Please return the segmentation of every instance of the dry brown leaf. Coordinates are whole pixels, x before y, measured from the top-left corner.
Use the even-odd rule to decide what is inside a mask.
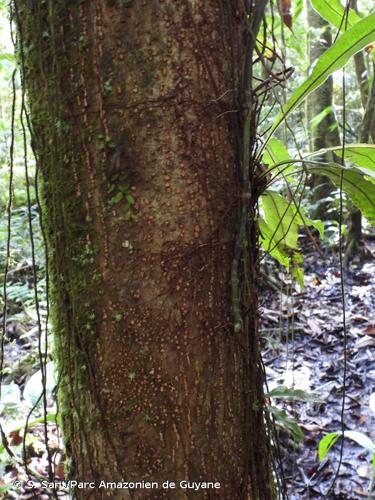
[[[354,348],[357,349],[369,347],[371,346],[375,346],[375,338],[368,336],[367,335],[356,341]]]
[[[375,44],[369,44],[366,48],[365,46],[365,50],[368,54],[369,53],[373,52],[375,48]]]
[[[14,445],[14,446],[18,445],[22,443],[23,439],[20,435],[19,431],[18,430],[16,431],[11,431],[9,435],[10,437],[10,444]]]
[[[280,8],[283,22],[292,32],[292,28],[293,22],[292,17],[291,0],[280,0]]]
[[[370,325],[368,326],[362,330],[363,333],[370,336],[375,336],[375,325]]]

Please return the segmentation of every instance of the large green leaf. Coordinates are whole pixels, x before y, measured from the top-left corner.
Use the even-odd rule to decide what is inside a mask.
[[[303,270],[300,265],[302,262],[302,257],[298,247],[298,233],[300,225],[307,225],[312,226],[318,229],[323,238],[324,232],[324,227],[321,221],[313,221],[303,214],[301,208],[297,209],[294,204],[279,194],[268,189],[260,198],[260,204],[264,218],[260,217],[258,221],[260,232],[260,242],[264,250],[268,253],[289,270],[290,264],[292,264],[291,274],[294,276],[302,288],[303,284]]]
[[[343,436],[350,439],[354,441],[359,445],[368,451],[373,455],[375,454],[375,442],[370,439],[367,435],[358,431],[346,430],[343,432],[336,432],[330,433],[323,437],[320,441],[318,447],[318,451],[319,459],[322,460],[325,458],[328,452],[334,445],[337,441],[339,437]]]
[[[284,386],[277,386],[267,394],[268,397],[278,399],[285,399],[289,401],[304,401],[321,402],[325,402],[320,397],[313,393],[309,393],[300,389],[295,389]]]
[[[259,217],[258,222],[260,233],[260,242],[264,250],[269,253],[276,260],[282,265],[289,270],[290,261],[290,257],[287,251],[279,245],[272,244],[273,240],[274,232],[271,228],[265,221],[262,217]]]
[[[311,74],[291,96],[284,106],[276,118],[269,132],[269,139],[275,131],[283,121],[302,101],[322,84],[331,74],[345,66],[352,56],[367,46],[375,41],[375,13],[361,20],[341,35],[334,44],[323,53],[319,58]]]
[[[297,239],[298,241],[298,225],[296,220],[297,216],[292,203],[274,191],[268,190],[261,196],[261,205],[264,211],[265,220],[272,232],[270,245],[274,246],[287,247],[291,249],[298,249]]]
[[[294,419],[287,415],[285,411],[278,408],[274,406],[270,406],[269,409],[271,413],[274,417],[276,426],[277,426],[292,434],[298,443],[302,442],[304,438],[304,434],[302,430]]]
[[[365,174],[375,178],[375,145],[369,144],[351,144],[345,145],[344,152],[344,158],[358,166]],[[336,147],[329,148],[322,150],[320,150],[308,155],[308,157],[321,156],[329,152],[334,152],[338,157],[342,157],[342,149],[341,145]]]
[[[346,437],[354,441],[359,445],[371,453],[372,455],[375,454],[375,442],[370,439],[367,435],[359,431],[345,430],[344,433],[344,437]]]
[[[360,209],[363,214],[372,225],[375,225],[375,184],[365,178],[362,172],[354,168],[346,168],[336,164],[329,164],[328,166],[322,167],[317,167],[313,166],[308,168],[313,173],[315,173],[329,177],[337,187],[341,187],[341,179],[343,190],[355,205]]]
[[[293,201],[291,202],[279,194],[268,189],[260,198],[262,208],[264,212],[265,221],[273,232],[273,241],[279,245],[294,249],[298,249],[298,225],[306,225],[315,227],[323,238],[324,234],[324,227],[321,221],[314,221],[308,218],[302,211],[301,207],[297,210]]]
[[[361,20],[361,17],[353,9],[349,9],[347,19],[344,7],[340,1],[341,0],[310,0],[312,7],[327,21],[337,28],[337,29],[344,30],[351,27]]]
[[[262,160],[265,164],[269,166],[269,170],[274,170],[274,166],[281,163],[281,166],[276,166],[276,172],[283,172],[284,174],[288,173],[293,170],[293,166],[286,163],[291,158],[288,151],[284,145],[283,142],[275,138],[271,138],[267,144],[266,149],[263,155]],[[275,175],[275,172],[272,173]]]

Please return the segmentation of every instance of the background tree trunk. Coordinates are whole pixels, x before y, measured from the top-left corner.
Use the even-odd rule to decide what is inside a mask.
[[[372,63],[372,82],[369,91],[364,88],[363,80],[360,80],[357,72],[357,79],[360,89],[362,89],[361,93],[366,99],[366,103],[364,107],[364,114],[363,119],[359,133],[359,143],[367,143],[371,141],[375,144],[375,120],[374,116],[375,106],[375,65]],[[345,254],[346,263],[349,262],[356,254],[360,258],[366,255],[362,239],[362,215],[360,211],[354,207],[353,207],[351,212],[349,224],[349,229]],[[356,61],[356,67],[365,67],[363,52],[356,55],[358,60],[362,59],[362,63]],[[367,81],[367,88],[369,83],[370,79],[367,79],[367,74],[365,74]]]
[[[362,51],[354,55],[354,61],[356,77],[360,93],[362,107],[365,111],[364,118],[360,132],[359,142],[368,142],[369,134],[365,127],[371,127],[371,118],[369,118],[369,114],[366,110],[368,101],[369,89],[369,81],[367,68],[363,51]],[[360,249],[362,241],[362,216],[361,211],[352,206],[350,215],[348,236],[345,254],[346,263],[356,255],[363,253]],[[351,8],[355,9],[358,13],[357,0],[351,0]]]
[[[337,122],[335,114],[333,110],[333,83],[332,76],[320,86],[319,90],[314,92],[307,100],[307,111],[308,121],[321,113],[328,108],[332,108],[324,117],[313,130],[310,137],[310,147],[313,152],[321,149],[336,146],[340,144],[340,136]],[[326,51],[332,44],[332,37],[329,24],[312,8],[309,2],[307,2],[307,11],[308,25],[313,31],[309,37],[309,58],[310,64],[314,63],[322,53]],[[321,176],[314,176],[313,183],[313,203],[316,207],[314,210],[314,217],[321,219],[327,219],[327,210],[329,203],[325,199],[329,197],[334,187],[332,183],[327,177]]]
[[[59,377],[60,408],[67,451],[71,459],[69,477],[87,480],[220,481],[219,498],[272,498],[268,443],[264,426],[262,378],[258,363],[256,280],[256,251],[251,251],[249,288],[253,297],[248,307],[248,336],[233,333],[229,292],[230,270],[235,236],[234,219],[238,202],[238,158],[235,136],[229,122],[233,91],[240,80],[230,61],[241,60],[240,46],[243,28],[234,7],[215,1],[134,0],[50,1],[15,0],[32,122],[33,142],[41,172],[45,207],[44,223],[49,236],[51,281],[53,286],[53,317]],[[157,498],[191,498],[195,493],[178,490],[159,492]],[[155,498],[155,491],[135,493],[134,498]],[[201,492],[200,498],[216,498],[214,491]],[[76,492],[81,498],[90,493]]]

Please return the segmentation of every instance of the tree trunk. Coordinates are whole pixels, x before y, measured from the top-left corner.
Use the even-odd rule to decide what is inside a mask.
[[[345,257],[347,263],[355,256],[359,257],[360,259],[367,255],[363,244],[362,237],[362,215],[360,211],[353,206],[350,216],[349,227]],[[364,115],[359,135],[359,142],[364,144],[369,142],[370,140],[375,144],[375,121],[374,117],[375,103],[375,66],[373,63],[372,68],[373,79],[369,91],[366,95],[367,100],[364,110]],[[361,83],[358,79],[358,83],[361,88]]]
[[[315,127],[310,137],[310,147],[313,152],[324,148],[336,146],[340,144],[340,138],[338,126],[335,114],[333,110],[333,81],[331,76],[308,99],[307,106],[307,115],[309,120],[323,112],[328,108],[332,108]],[[315,31],[310,35],[309,48],[309,58],[310,64],[314,63],[322,53],[326,51],[332,44],[332,37],[329,24],[315,12],[308,2],[307,7],[308,26]],[[314,176],[313,183],[313,204],[315,205],[314,216],[321,219],[327,219],[327,210],[329,206],[329,202],[325,201],[330,195],[334,187],[332,183],[327,177],[321,176]]]
[[[256,281],[256,242],[254,230],[248,266],[252,271],[247,285],[251,292],[245,334],[233,332],[229,286],[239,200],[238,171],[239,163],[233,119],[233,93],[240,80],[230,61],[239,59],[243,24],[231,2],[176,0],[61,0],[53,1],[15,0],[20,39],[19,46],[29,98],[33,144],[41,174],[45,212],[43,217],[49,243],[55,341],[59,375],[59,394],[64,436],[70,463],[68,477],[89,481],[155,481],[160,485],[166,480],[177,482],[176,490],[111,491],[114,498],[196,498],[196,491],[178,488],[178,481],[220,481],[220,489],[199,490],[199,498],[268,499],[273,497],[268,441],[264,424],[262,376],[258,361]],[[77,498],[100,498],[110,492],[98,489],[94,492],[76,490]]]
[[[354,55],[354,59],[355,71],[357,81],[360,93],[362,108],[366,109],[369,91],[369,82],[370,82],[365,59],[364,50]],[[357,0],[351,0],[351,5],[349,6],[358,13]]]

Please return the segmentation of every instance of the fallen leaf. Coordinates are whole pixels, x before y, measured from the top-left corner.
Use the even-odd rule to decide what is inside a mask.
[[[354,346],[355,349],[366,348],[366,347],[375,346],[375,338],[373,338],[369,336],[364,336],[364,337],[358,340],[357,341]]]
[[[280,8],[283,22],[292,32],[292,23],[293,25],[292,15],[291,4],[291,0],[280,0]]]
[[[375,45],[373,44],[368,44],[370,45],[366,46],[364,50],[368,53],[370,53],[375,49]]]
[[[366,335],[375,336],[375,325],[370,325],[362,330],[362,332],[366,334]]]
[[[368,498],[368,493],[362,490],[356,488],[352,490],[354,491],[353,492],[362,497]]]
[[[364,465],[360,465],[357,469],[357,473],[360,477],[368,479],[371,477],[372,469],[372,467],[368,464],[362,464]]]
[[[15,446],[16,446],[22,443],[23,439],[20,435],[18,430],[16,431],[14,431],[10,432],[10,443]]]
[[[321,329],[317,322],[314,319],[310,318],[308,320],[307,318],[307,323],[311,330],[314,334],[318,335],[321,333]]]

